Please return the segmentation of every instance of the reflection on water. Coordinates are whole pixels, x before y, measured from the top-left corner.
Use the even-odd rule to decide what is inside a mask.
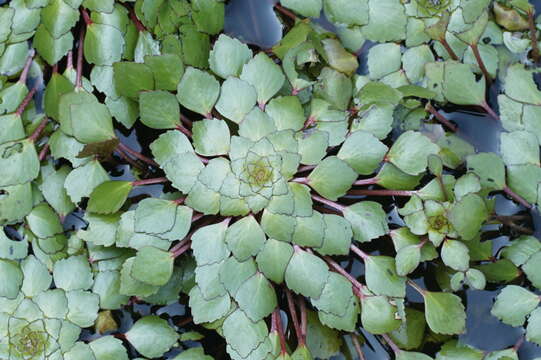
[[[233,0],[226,6],[225,33],[247,43],[259,46],[264,49],[270,48],[282,39],[283,31],[282,26],[278,18],[274,12],[273,7],[277,0]]]

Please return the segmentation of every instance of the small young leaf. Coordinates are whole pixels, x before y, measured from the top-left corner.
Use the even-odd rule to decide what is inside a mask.
[[[117,212],[124,204],[133,186],[131,181],[106,181],[95,188],[90,195],[90,198],[87,207],[87,211],[102,214],[111,214]]]

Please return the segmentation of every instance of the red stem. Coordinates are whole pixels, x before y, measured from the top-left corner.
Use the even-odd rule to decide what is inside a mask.
[[[341,212],[343,212],[346,207],[330,200],[328,200],[317,195],[311,195],[312,199],[313,199],[326,205]]]
[[[350,249],[365,261],[369,258],[369,255],[367,254],[359,248],[352,244],[350,247]]]
[[[352,184],[354,185],[358,185],[358,186],[375,184],[380,180],[376,177],[372,177],[372,178],[358,180]]]
[[[293,325],[295,330],[298,343],[299,346],[304,345],[304,340],[302,335],[302,331],[300,326],[299,321],[295,307],[294,300],[293,302],[293,297],[289,289],[285,288],[285,291],[288,303],[289,310]]]
[[[37,90],[38,84],[36,83],[34,87],[30,90],[21,103],[18,107],[15,112],[16,115],[21,116],[28,105],[32,99],[34,95]]]
[[[68,69],[73,68],[73,52],[74,51],[70,50],[67,55],[66,68]]]
[[[120,142],[117,148],[133,156],[150,165],[157,167],[159,167],[159,164],[158,164],[153,160],[143,155],[136,151],[121,143]]]
[[[433,115],[436,120],[437,120],[451,130],[451,131],[456,132],[458,127],[451,122],[444,116],[437,111],[429,102],[425,107],[425,109]]]
[[[52,69],[52,73],[54,74],[58,73],[58,63],[57,63],[53,65]]]
[[[507,186],[505,186],[503,190],[505,194],[512,198],[515,201],[527,208],[530,209],[532,208],[532,205],[527,201],[519,195],[514,192]]]
[[[407,197],[415,195],[416,191],[398,190],[388,190],[384,189],[380,190],[370,190],[361,189],[357,190],[350,190],[347,195],[352,195],[375,196],[402,196]]]
[[[448,53],[451,58],[452,59],[456,61],[460,60],[449,44],[445,38],[441,38],[440,41],[440,42],[444,47]]]
[[[304,344],[306,343],[307,329],[307,317],[306,304],[305,300],[303,296],[299,296],[300,309],[301,313],[300,319],[301,327],[302,343]]]
[[[191,246],[191,242],[188,242],[183,246],[179,248],[174,251],[170,251],[173,258],[177,258],[178,257],[188,250],[189,250]]]
[[[178,125],[177,125],[176,129],[188,137],[190,137],[191,138],[193,134],[192,133],[191,131],[186,128],[181,124],[180,124]]]
[[[166,177],[158,177],[160,178],[155,178],[140,180],[134,181],[132,182],[132,186],[138,186],[156,184],[165,183],[169,181]]]
[[[528,11],[529,33],[532,46],[532,55],[533,59],[536,64],[539,62],[540,57],[540,53],[537,41],[537,34],[536,36],[537,31],[534,16],[534,12],[535,11],[532,10]]]
[[[181,121],[183,122],[185,126],[192,127],[193,122],[184,115],[182,113],[180,116]]]
[[[287,354],[287,348],[285,336],[283,329],[281,317],[280,313],[280,309],[277,307],[272,314],[274,322],[274,325],[279,336],[280,345],[281,349],[281,353],[282,355]]]
[[[414,288],[418,293],[424,297],[426,290],[422,289],[421,287],[411,280],[408,279],[407,282],[410,286]]]
[[[387,343],[391,348],[395,354],[397,354],[402,351],[390,338],[387,334],[383,334],[381,335]]]
[[[323,258],[331,268],[345,277],[351,282],[353,286],[359,290],[363,290],[364,286],[337,263],[328,256],[324,256]]]
[[[87,26],[91,25],[93,22],[90,17],[87,10],[85,8],[81,8],[81,10],[80,10],[83,17],[84,21],[86,25]]]
[[[45,159],[50,148],[49,144],[47,143],[41,150],[38,157],[40,162],[44,160]]]
[[[28,76],[29,70],[31,66],[33,58],[35,54],[35,52],[32,48],[32,50],[30,50],[30,53],[27,58],[24,66],[19,79],[19,83],[26,83],[27,78]]]
[[[85,28],[80,29],[80,34],[77,53],[77,59],[76,80],[76,87],[81,89],[82,85],[82,81],[83,59],[83,50],[84,46]]]
[[[35,142],[40,136],[47,124],[49,119],[45,116],[41,121],[38,126],[34,131],[28,138],[29,141],[31,142]]]
[[[307,166],[303,166],[298,169],[297,173],[299,173],[311,170],[315,168],[317,166],[313,165],[305,165]]]
[[[350,336],[355,349],[358,355],[360,360],[365,360],[365,357],[360,345],[359,340],[358,342],[357,334],[353,333],[351,333]]]
[[[278,3],[274,5],[276,9],[277,10],[284,15],[295,21],[297,18],[297,16],[292,12],[288,10],[283,7]]]
[[[139,169],[143,170],[143,169],[140,165],[127,155],[126,154],[125,152],[117,148],[116,150],[120,156],[122,158],[132,166],[133,166]]]
[[[300,178],[295,178],[291,180],[291,182],[295,182],[303,184],[308,185],[308,178],[306,177],[298,177]]]
[[[490,86],[492,80],[490,75],[483,61],[479,51],[478,46],[475,42],[474,44],[470,44],[470,46],[472,50],[481,71],[485,77],[488,86]]]
[[[500,121],[500,117],[496,113],[488,104],[486,101],[483,101],[480,105],[488,114],[491,117],[497,121]]]
[[[142,32],[147,30],[146,28],[138,18],[133,8],[127,6],[129,10],[130,17],[134,23],[134,24],[139,32]]]
[[[306,122],[304,124],[303,129],[306,129],[310,127],[310,126],[316,122],[316,118],[311,116],[306,120]]]
[[[525,340],[524,336],[523,335],[519,337],[513,347],[514,351],[517,352],[523,344]]]

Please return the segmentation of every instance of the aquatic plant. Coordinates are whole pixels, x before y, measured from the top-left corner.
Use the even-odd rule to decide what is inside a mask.
[[[367,333],[375,336],[400,359],[517,359],[522,339],[510,348],[486,353],[456,340],[468,327],[463,290],[500,286],[491,314],[510,326],[525,326],[525,340],[541,345],[540,287],[541,244],[524,223],[541,202],[540,140],[539,114],[541,95],[534,79],[539,56],[534,8],[525,1],[446,0],[284,0],[274,6],[288,31],[271,50],[250,46],[224,32],[225,3],[217,0],[134,1],[12,0],[0,8],[0,226],[0,359],[113,359],[144,358],[206,359],[224,349],[192,345],[210,338],[223,337],[227,354],[233,359],[328,358],[338,353],[364,358],[362,342]],[[499,153],[478,152],[445,113],[456,106],[483,111],[502,127]],[[117,322],[122,311],[144,304],[155,306],[129,324]],[[524,214],[500,213],[497,200],[508,196]],[[502,247],[492,241],[494,228],[510,232],[512,239]],[[168,305],[185,304],[183,319],[163,315]],[[335,28],[331,33],[310,19],[323,13]],[[140,149],[125,134],[145,135]],[[498,80],[502,84],[499,96],[489,96]],[[365,68],[354,53],[367,51]],[[81,329],[92,327],[96,334],[90,338]],[[123,165],[123,175],[116,174],[118,163]]]

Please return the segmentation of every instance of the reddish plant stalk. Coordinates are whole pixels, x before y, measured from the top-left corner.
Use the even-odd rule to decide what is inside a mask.
[[[283,7],[278,3],[273,6],[279,11],[279,12],[288,17],[294,21],[297,19],[297,16],[292,12],[288,10]]]
[[[488,114],[491,117],[497,121],[500,121],[500,118],[498,114],[490,107],[486,101],[483,101],[480,105]]]
[[[402,351],[390,338],[387,334],[383,334],[381,335],[385,341],[391,348],[395,354],[396,354]]]
[[[303,166],[298,169],[297,173],[300,173],[314,169],[317,166],[313,165],[305,165],[307,166]]]
[[[312,199],[313,199],[330,207],[339,211],[339,212],[343,212],[346,207],[330,200],[328,200],[317,195],[311,195]]]
[[[517,194],[513,191],[507,186],[505,186],[503,190],[505,194],[512,198],[513,200],[527,208],[530,209],[532,208],[532,205],[527,201],[519,195]]]
[[[66,67],[68,69],[73,68],[73,51],[71,50],[69,50],[67,54]]]
[[[192,133],[191,131],[186,128],[181,124],[180,124],[175,128],[179,131],[188,137],[190,137],[191,138],[193,134]]]
[[[351,282],[353,286],[359,290],[363,290],[364,286],[337,263],[328,256],[323,256],[323,258],[331,268],[345,277]]]
[[[44,160],[46,157],[50,148],[49,144],[48,143],[44,145],[39,154],[38,158],[40,162]]]
[[[372,178],[365,179],[361,179],[354,182],[353,185],[361,186],[364,185],[370,185],[375,184],[380,180],[376,177],[372,177]]]
[[[307,318],[306,303],[304,298],[301,294],[301,296],[298,296],[300,305],[300,310],[301,314],[300,317],[301,331],[301,335],[303,340],[302,343],[304,344],[306,343],[307,329]]]
[[[81,8],[80,12],[81,12],[83,19],[86,25],[87,26],[91,25],[93,22],[90,17],[87,10],[85,8]]]
[[[357,334],[351,333],[353,334],[350,334],[352,342],[359,358],[361,360],[365,360],[365,357],[360,345],[359,340],[358,342]]]
[[[361,257],[362,260],[365,261],[369,258],[369,255],[356,246],[352,244],[350,247],[350,249],[360,257]]]
[[[21,116],[28,105],[32,99],[34,95],[37,90],[38,84],[35,84],[35,85],[28,93],[24,98],[21,103],[18,107],[15,112],[16,115]]]
[[[283,329],[279,306],[274,311],[272,315],[274,321],[274,325],[279,336],[280,345],[281,349],[281,353],[282,355],[287,354],[287,348],[285,336]]]
[[[140,165],[127,155],[126,154],[125,152],[117,148],[116,150],[120,157],[130,164],[130,165],[142,170],[144,169],[140,166]]]
[[[470,46],[478,64],[478,65],[486,80],[487,85],[490,86],[492,80],[487,68],[486,67],[479,51],[478,46],[475,42],[474,44],[470,44]]]
[[[456,61],[460,60],[449,44],[445,38],[440,38],[439,40],[446,50],[451,58],[452,59]]]
[[[286,297],[287,297],[288,306],[292,322],[295,330],[298,343],[299,346],[304,345],[304,340],[302,334],[302,332],[294,302],[293,297],[289,289],[285,288]]]
[[[347,195],[352,195],[375,196],[398,196],[409,197],[415,195],[416,191],[402,190],[389,190],[385,189],[379,190],[370,190],[361,189],[357,190],[350,190]]]
[[[410,286],[414,288],[418,293],[424,297],[424,295],[426,292],[427,291],[423,289],[413,281],[408,279],[407,282]]]
[[[28,140],[32,142],[36,142],[40,136],[47,124],[49,119],[45,116],[41,121],[38,126],[34,131],[28,138]]]
[[[179,248],[174,251],[170,251],[173,258],[177,258],[178,257],[191,248],[191,241]]]
[[[169,181],[166,177],[160,177],[158,178],[153,178],[140,180],[134,181],[132,183],[133,187],[138,186],[155,184],[165,183]]]
[[[132,149],[125,145],[121,143],[119,143],[117,147],[119,149],[131,155],[148,164],[159,168],[159,164],[158,164],[153,160]]]
[[[452,131],[455,132],[457,131],[457,126],[455,125],[444,116],[440,113],[429,103],[425,106],[425,108],[429,113],[433,115],[435,119],[448,128]]]
[[[131,7],[125,6],[129,8],[129,13],[130,17],[134,24],[136,28],[139,32],[142,32],[147,30],[146,28],[138,18],[133,8]]]
[[[33,60],[34,54],[35,56],[35,51],[32,49],[29,54],[27,58],[24,66],[22,71],[18,82],[25,84],[28,76],[29,70],[31,66]]]
[[[540,57],[540,53],[537,41],[537,31],[534,16],[534,11],[532,10],[528,12],[529,33],[532,46],[532,55],[533,61],[537,64],[539,61]]]
[[[82,81],[83,59],[83,50],[84,46],[85,28],[81,28],[80,33],[77,52],[77,59],[76,80],[76,87],[81,89],[82,85]]]
[[[308,178],[306,177],[297,177],[299,178],[295,178],[291,180],[291,182],[295,182],[303,184],[308,185]]]

